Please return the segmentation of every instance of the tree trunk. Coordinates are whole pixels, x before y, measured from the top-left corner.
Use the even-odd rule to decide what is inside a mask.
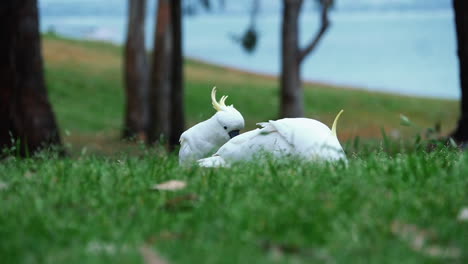
[[[145,46],[145,24],[146,0],[129,0],[128,3],[129,6],[127,36],[125,48],[125,56],[124,69],[126,96],[126,105],[125,122],[123,132],[123,138],[128,139],[137,138],[143,141],[146,137],[146,129],[148,118],[147,102],[148,96],[148,69],[147,56]]]
[[[0,149],[16,146],[18,153],[24,156],[31,154],[43,148],[55,145],[60,146],[61,142],[54,115],[48,100],[47,92],[43,75],[43,67],[39,29],[37,0],[26,0],[22,1],[12,0],[2,0],[0,4],[0,23],[2,38],[0,42],[0,143]],[[11,142],[16,139],[16,143]]]
[[[461,87],[461,114],[457,129],[455,131],[452,136],[456,141],[463,142],[468,142],[468,2],[465,0],[453,0],[453,7],[455,15],[455,19],[457,40],[459,64],[459,72]]]
[[[282,46],[281,69],[281,94],[280,113],[281,117],[299,117],[304,115],[303,95],[303,91],[301,87],[300,72],[299,46],[298,39],[299,34],[298,29],[298,20],[303,0],[283,0],[283,10],[282,33],[282,37],[281,42]]]
[[[172,8],[173,42],[172,74],[171,104],[171,122],[169,142],[171,150],[172,149],[179,144],[179,139],[185,128],[184,107],[184,97],[183,74],[183,62],[182,39],[182,13],[181,0],[171,0]]]
[[[150,98],[150,116],[148,134],[148,143],[154,143],[160,140],[167,142],[169,136],[171,111],[170,104],[173,55],[173,43],[171,9],[170,0],[159,0],[158,2],[154,48],[151,71]]]

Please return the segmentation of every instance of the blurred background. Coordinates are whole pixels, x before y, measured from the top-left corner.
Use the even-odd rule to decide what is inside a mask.
[[[337,0],[329,15],[332,25],[315,52],[303,63],[302,74],[304,79],[381,91],[412,95],[457,99],[460,93],[457,69],[455,30],[451,0]],[[212,1],[211,8],[207,10],[194,2],[191,14],[183,19],[184,55],[205,61],[260,73],[279,75],[280,67],[280,25],[282,1],[277,0],[261,1],[257,21],[257,28],[259,32],[258,48],[252,53],[245,53],[239,45],[232,40],[231,36],[242,32],[248,24],[253,1],[247,0],[230,1],[225,0],[224,5],[217,1]],[[75,38],[109,41],[118,44],[124,44],[127,18],[127,1],[123,0],[96,1],[92,0],[39,0],[41,15],[41,28],[43,32],[54,31],[62,35]],[[303,45],[310,40],[319,26],[319,14],[316,4],[312,1],[304,1],[300,24],[300,40]],[[146,23],[146,46],[150,49],[153,41],[154,23]],[[156,1],[148,1],[147,20],[154,21]]]
[[[162,0],[68,0],[29,0],[23,3],[7,0],[5,6],[3,20],[8,36],[4,45],[4,67],[0,74],[6,84],[1,98],[10,106],[0,111],[6,125],[0,132],[0,146],[13,146],[11,131],[30,146],[21,149],[24,153],[50,143],[65,145],[74,152],[86,149],[110,153],[135,139],[151,144],[162,141],[169,150],[176,150],[181,133],[188,128],[212,116],[214,112],[209,95],[212,87],[217,86],[219,95],[229,95],[228,104],[233,104],[244,116],[247,130],[255,128],[257,123],[272,119],[303,116],[320,120],[329,126],[340,109],[346,110],[340,121],[338,134],[341,141],[350,146],[357,146],[360,138],[379,147],[381,138],[399,141],[442,138],[452,134],[460,142],[468,141],[468,118],[460,117],[461,81],[459,71],[457,48],[467,45],[457,41],[455,13],[459,12],[460,28],[468,28],[463,20],[465,9],[464,2],[457,0],[459,8],[453,8],[452,0]]]
[[[468,146],[468,0],[20,0],[0,0],[0,224],[0,263],[394,263],[450,263],[468,263],[468,204],[468,155],[460,150]],[[210,95],[213,86],[217,86],[217,98],[228,94],[226,105],[234,105],[245,118],[245,132],[257,127],[257,123],[289,117],[311,117],[330,127],[340,110],[344,109],[337,126],[337,136],[349,160],[335,164],[268,159],[219,170],[180,166],[177,158],[180,136],[185,130],[215,115]],[[159,252],[170,261],[159,261]]]

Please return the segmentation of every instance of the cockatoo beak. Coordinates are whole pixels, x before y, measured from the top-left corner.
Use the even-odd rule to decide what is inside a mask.
[[[238,130],[235,130],[231,131],[228,133],[231,139],[232,138],[236,136],[239,135],[240,131]]]

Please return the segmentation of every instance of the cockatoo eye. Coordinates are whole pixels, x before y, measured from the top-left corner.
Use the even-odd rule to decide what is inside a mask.
[[[227,126],[224,126],[224,129],[227,130]]]

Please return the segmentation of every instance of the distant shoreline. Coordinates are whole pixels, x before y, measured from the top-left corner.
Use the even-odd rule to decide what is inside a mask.
[[[423,11],[393,12],[365,12],[359,13],[333,12],[333,25],[316,52],[303,63],[301,71],[304,78],[307,82],[400,94],[433,98],[456,99],[460,98],[458,70],[455,48],[454,19],[449,9],[436,12]],[[201,15],[184,20],[184,52],[189,57],[201,58],[205,61],[242,70],[269,75],[278,75],[280,70],[279,37],[279,13],[264,16],[259,21],[259,29],[262,33],[258,48],[254,54],[247,54],[228,36],[245,28],[246,18],[241,16],[229,16],[221,14]],[[79,15],[71,11],[70,6],[63,3],[63,10],[57,7],[56,15],[41,16],[41,27],[43,31],[52,30],[57,33],[82,39],[91,39],[122,44],[125,37],[125,14],[92,15],[100,6],[104,9],[106,5],[91,3],[81,6],[83,14]],[[305,39],[310,38],[317,23],[317,12],[305,12],[301,16],[301,34]],[[152,47],[153,24],[149,22],[145,29],[147,47]]]
[[[338,84],[331,82],[311,80],[303,80],[303,84],[307,89],[307,86],[320,86],[325,88],[340,89],[346,89],[372,93],[377,94],[390,95],[390,96],[410,98],[433,99],[446,101],[453,102],[459,101],[459,99],[438,97],[436,96],[427,96],[419,95],[403,94],[387,91],[382,91],[374,89],[367,88],[362,86],[342,84]],[[279,80],[279,75],[253,71],[254,70],[247,70],[233,66],[217,63],[211,62],[207,60],[192,56],[185,56],[185,59],[191,60],[195,62],[210,66],[219,67],[226,69],[228,71],[230,71],[256,77],[261,78],[268,80]],[[118,43],[114,45],[120,46]]]
[[[384,91],[376,89],[367,88],[363,86],[344,84],[339,84],[331,82],[314,80],[303,80],[304,88],[308,86],[320,86],[325,88],[340,89],[347,89],[379,94],[394,96],[399,97],[412,98],[433,99],[454,102],[459,101],[459,99],[433,96],[429,96],[410,94],[405,94],[389,91]],[[269,80],[279,80],[279,75],[262,72],[258,72],[254,70],[248,70],[234,66],[214,62],[194,56],[185,56],[185,60],[189,60],[209,66],[220,67],[233,72],[240,73]],[[115,46],[121,48],[125,45],[108,40],[87,38],[78,38],[67,36],[54,32],[43,32],[42,36],[49,36],[66,40],[90,42],[95,43],[103,43]]]

